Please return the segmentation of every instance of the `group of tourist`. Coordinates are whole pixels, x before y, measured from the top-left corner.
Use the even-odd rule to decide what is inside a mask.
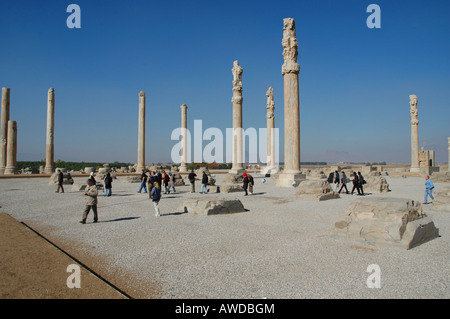
[[[174,176],[171,172],[165,173],[151,171],[149,177],[143,169],[140,177],[141,181],[138,193],[141,193],[142,189],[147,193],[147,184],[149,191],[149,197],[153,202],[155,210],[155,216],[160,216],[159,203],[161,196],[161,184],[164,183],[164,193],[169,195],[171,187],[175,193],[176,192],[174,184],[175,182]],[[360,172],[353,172],[353,178],[349,180],[345,172],[343,170],[340,175],[337,170],[329,174],[327,181],[331,184],[335,184],[335,190],[340,194],[345,187],[346,195],[350,193],[346,185],[350,181],[353,183],[353,187],[351,193],[353,195],[356,188],[357,195],[364,196],[363,185],[367,183]],[[86,186],[84,194],[86,197],[86,206],[80,223],[85,224],[91,208],[94,214],[94,223],[98,222],[97,201],[98,191],[96,185],[96,181],[94,177],[94,173],[91,173]],[[243,173],[243,188],[246,196],[253,193],[254,180],[251,174]],[[428,204],[428,197],[434,200],[432,193],[434,185],[429,176],[426,176],[424,204]],[[112,178],[109,172],[105,175],[105,192],[104,196],[111,196]],[[209,191],[207,187],[208,183],[208,177],[205,171],[202,172],[202,179],[201,194],[207,194]],[[197,176],[193,170],[188,175],[191,193],[195,193],[195,182]],[[58,187],[56,193],[60,188],[64,194],[63,181],[63,173],[59,169],[58,174]]]
[[[346,194],[350,194],[347,187],[349,180],[345,172],[341,171],[341,176],[337,170],[335,172],[330,173],[328,178],[328,182],[335,185],[334,191],[340,193],[345,187]],[[364,194],[363,186],[366,182],[364,178],[360,172],[353,172],[353,179],[350,181],[353,183],[353,187],[351,193],[353,195],[356,188],[358,195],[363,196]],[[338,192],[337,189],[341,186]]]

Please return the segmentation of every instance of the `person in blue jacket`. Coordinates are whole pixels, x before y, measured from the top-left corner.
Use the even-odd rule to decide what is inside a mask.
[[[434,185],[429,176],[426,176],[425,179],[426,179],[425,188],[426,188],[425,190],[424,203],[422,204],[428,204],[428,200],[427,202],[428,196],[431,197],[432,200],[434,200],[434,198],[432,194],[432,190],[434,189]]]

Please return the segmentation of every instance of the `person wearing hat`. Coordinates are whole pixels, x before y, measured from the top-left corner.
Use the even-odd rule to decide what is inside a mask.
[[[245,172],[243,175],[244,179],[243,180],[243,188],[245,192],[245,195],[243,196],[247,196],[248,195],[247,188],[248,190],[249,180],[248,176]]]

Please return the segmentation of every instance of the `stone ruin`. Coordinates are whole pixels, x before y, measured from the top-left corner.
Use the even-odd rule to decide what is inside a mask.
[[[210,215],[227,214],[245,212],[244,207],[240,200],[219,200],[197,199],[184,199],[183,204],[177,209],[181,212],[187,213],[191,213],[195,215],[201,215],[208,216]]]
[[[433,182],[439,182],[446,183],[450,182],[450,171],[445,172],[445,171],[441,172],[436,172],[431,174],[430,178],[431,178]]]
[[[241,174],[226,174],[223,179],[223,183],[226,184],[243,184],[243,175]]]
[[[301,182],[299,186],[297,187],[296,194],[299,198],[299,199],[320,201],[340,198],[340,195],[334,192],[327,180],[307,180],[302,182]]]
[[[74,181],[71,175],[67,171],[67,169],[63,168],[58,168],[54,171],[56,172],[52,174],[49,180],[49,185],[57,185],[58,183],[58,177],[59,173],[58,170],[61,170],[63,173],[63,185],[71,185],[75,182]]]
[[[389,192],[390,190],[386,178],[385,178],[381,176],[364,176],[364,180],[368,183],[363,185],[364,194],[365,193],[378,193]]]
[[[317,168],[312,170],[306,169],[308,170],[302,170],[302,174],[303,172],[307,177],[309,179],[313,180],[326,179],[327,177],[327,176],[321,168]]]
[[[450,186],[446,186],[441,189],[438,190],[434,195],[435,199],[432,202],[432,206],[437,210],[443,212],[449,212],[450,214]]]
[[[215,185],[216,179],[213,177],[211,175],[207,167],[201,167],[195,171],[196,177],[198,179],[201,181],[203,173],[203,171],[205,171],[207,176],[208,176],[208,185],[213,186]]]
[[[433,239],[439,237],[439,231],[435,226],[431,218],[424,213],[421,204],[417,201],[398,198],[374,198],[368,199],[355,200],[350,206],[346,218],[336,222],[333,232],[334,237],[377,245],[397,246],[403,248],[410,249],[423,243]]]

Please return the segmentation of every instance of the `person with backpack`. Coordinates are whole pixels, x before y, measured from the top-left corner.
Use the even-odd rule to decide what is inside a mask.
[[[362,197],[364,194],[363,185],[366,184],[366,181],[365,181],[363,176],[362,176],[361,172],[358,172],[358,179],[359,185],[361,192]]]
[[[347,181],[347,177],[344,171],[342,171],[341,187],[338,193],[340,194],[343,188],[345,188],[346,192],[346,194],[349,194],[349,192],[346,185]]]
[[[207,176],[205,171],[203,171],[202,180],[201,192],[199,193],[205,193],[205,195],[208,191],[207,188],[208,180],[208,176]]]
[[[158,182],[156,180],[153,185],[153,187],[151,191],[151,195],[152,201],[154,205],[155,211],[155,217],[159,217],[160,216],[159,203],[161,196],[161,190]]]
[[[165,190],[164,194],[168,194],[170,193],[169,186],[169,176],[164,170],[164,176],[163,180],[164,184],[164,190]]]
[[[360,190],[359,184],[359,180],[358,176],[356,172],[353,173],[353,178],[352,183],[353,181],[353,187],[351,193],[353,195],[355,188],[357,191],[358,195],[361,195]]]
[[[190,185],[191,193],[195,193],[195,177],[197,176],[194,172],[194,170],[191,170],[191,172],[188,176],[189,182],[190,180]]]
[[[105,192],[104,196],[111,196],[112,181],[113,181],[111,176],[109,172],[108,172],[104,180],[105,184]]]
[[[248,195],[247,188],[248,190],[249,180],[248,176],[245,172],[243,175],[244,179],[243,177],[243,188],[245,192],[245,195],[243,196],[247,196]]]

